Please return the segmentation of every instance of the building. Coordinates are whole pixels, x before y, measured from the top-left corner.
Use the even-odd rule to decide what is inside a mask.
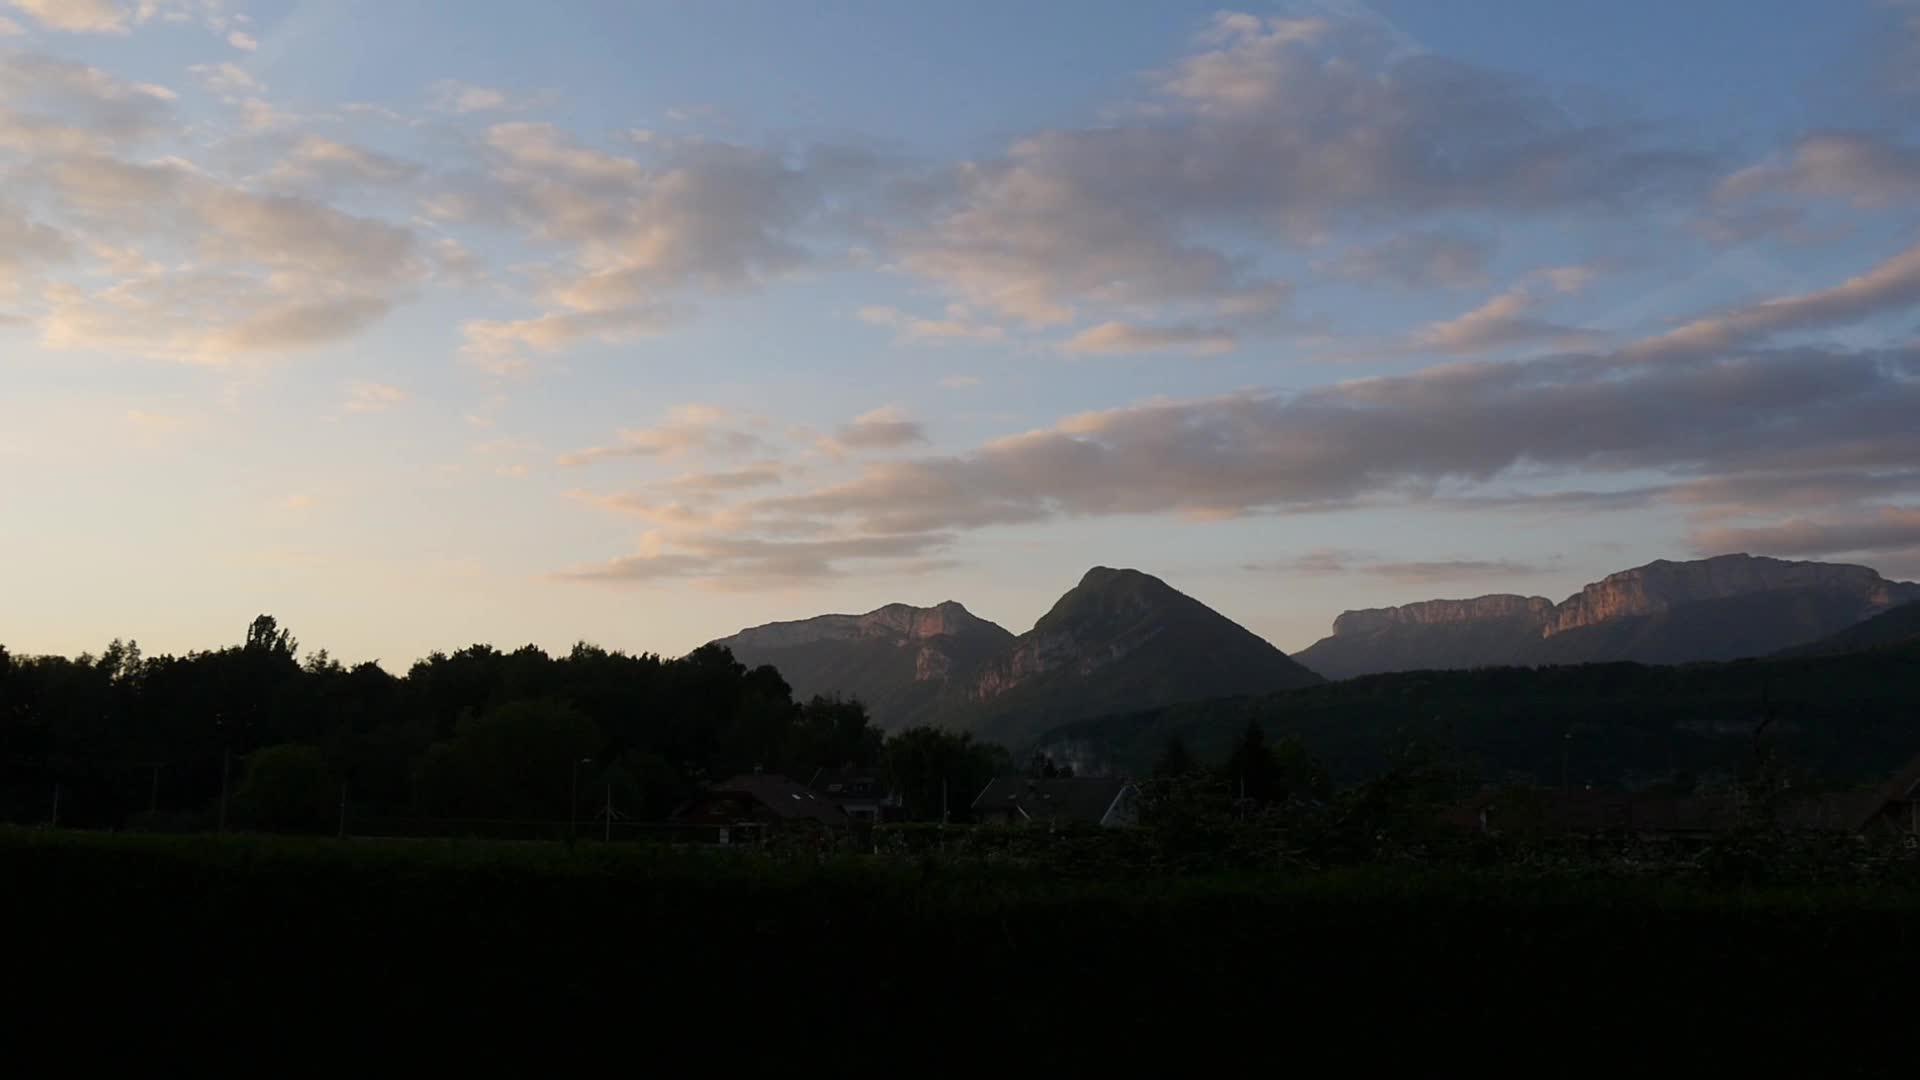
[[[775,828],[828,828],[848,825],[848,818],[837,805],[782,774],[741,774],[711,786],[674,815],[677,824],[718,827],[722,830],[750,829],[760,833]],[[720,842],[728,842],[732,837],[724,835]]]
[[[1138,825],[1140,796],[1136,785],[1122,778],[1075,778],[1055,779],[998,778],[992,781],[971,804],[976,820],[984,824],[1023,824],[1123,826]]]
[[[818,769],[806,786],[815,794],[834,804],[852,821],[871,823],[896,820],[900,817],[901,800],[880,770],[847,767],[836,769]]]

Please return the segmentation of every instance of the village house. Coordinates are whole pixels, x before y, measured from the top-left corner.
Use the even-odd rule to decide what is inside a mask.
[[[806,785],[810,791],[838,807],[852,822],[874,823],[896,820],[901,816],[901,800],[880,770],[844,767],[835,769],[818,769]]]
[[[738,775],[710,787],[675,813],[675,823],[688,826],[709,826],[718,830],[715,837],[721,843],[739,842],[741,831],[763,834],[771,830],[824,829],[848,825],[848,818],[837,805],[784,775],[756,773]]]
[[[992,781],[971,804],[975,819],[983,824],[998,825],[1020,824],[1126,826],[1139,824],[1139,791],[1132,782],[1119,778],[1072,778],[1052,779],[998,778]]]

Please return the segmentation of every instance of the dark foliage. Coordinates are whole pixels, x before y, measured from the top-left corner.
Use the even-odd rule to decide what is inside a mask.
[[[759,768],[805,779],[819,766],[875,766],[883,761],[882,739],[859,702],[820,698],[797,703],[777,670],[738,664],[725,649],[707,646],[679,659],[617,653],[582,643],[560,657],[529,646],[506,652],[484,645],[428,656],[397,677],[370,662],[346,668],[321,652],[301,658],[297,641],[270,616],[260,616],[238,646],[180,656],[145,657],[135,644],[116,641],[96,657],[21,657],[0,649],[0,822],[41,823],[51,820],[57,791],[60,824],[99,827],[215,828],[224,791],[232,827],[332,832],[344,789],[355,815],[564,820],[574,797],[585,816],[612,802],[630,819],[661,819],[709,780]],[[944,774],[963,807],[1005,758],[970,740],[941,748],[934,766],[921,761],[930,743],[925,735],[905,740],[891,755],[915,789],[914,808],[938,816],[923,787]]]
[[[1409,740],[1446,741],[1490,782],[1638,788],[1659,784],[1732,783],[1751,763],[1754,731],[1766,722],[1768,741],[1808,777],[1843,784],[1881,780],[1920,750],[1920,647],[1909,645],[1847,655],[1659,667],[1625,663],[1554,667],[1411,672],[1372,676],[1258,697],[1221,698],[1063,725],[1037,742],[1037,749],[1107,770],[1145,774],[1171,738],[1177,738],[1202,761],[1222,762],[1252,722],[1273,742],[1293,738],[1318,759],[1336,784],[1354,784],[1393,768],[1393,747]]]

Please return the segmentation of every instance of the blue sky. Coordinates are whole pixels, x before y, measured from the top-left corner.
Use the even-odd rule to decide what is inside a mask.
[[[1400,3],[1194,4],[375,3],[371,0],[0,0],[0,641],[17,650],[78,652],[122,635],[162,651],[225,643],[262,610],[346,659],[407,660],[474,640],[680,652],[744,624],[953,598],[1018,632],[1096,562],[1156,572],[1288,650],[1311,643],[1343,609],[1506,590],[1561,596],[1614,568],[1729,551],[1853,561],[1920,576],[1920,359],[1920,9],[1905,3]]]

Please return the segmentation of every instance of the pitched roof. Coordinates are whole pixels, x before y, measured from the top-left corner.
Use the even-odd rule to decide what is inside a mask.
[[[743,796],[761,804],[777,817],[788,819],[812,819],[828,824],[846,824],[848,819],[836,804],[787,777],[776,774],[740,774],[711,787],[716,794]]]
[[[885,799],[893,793],[881,769],[835,768],[817,769],[807,786],[815,793],[837,801],[873,799]]]
[[[1099,824],[1121,793],[1132,784],[1122,778],[1077,778],[1037,780],[1016,777],[993,779],[972,804],[973,810],[1013,809],[1036,821],[1059,820]]]

